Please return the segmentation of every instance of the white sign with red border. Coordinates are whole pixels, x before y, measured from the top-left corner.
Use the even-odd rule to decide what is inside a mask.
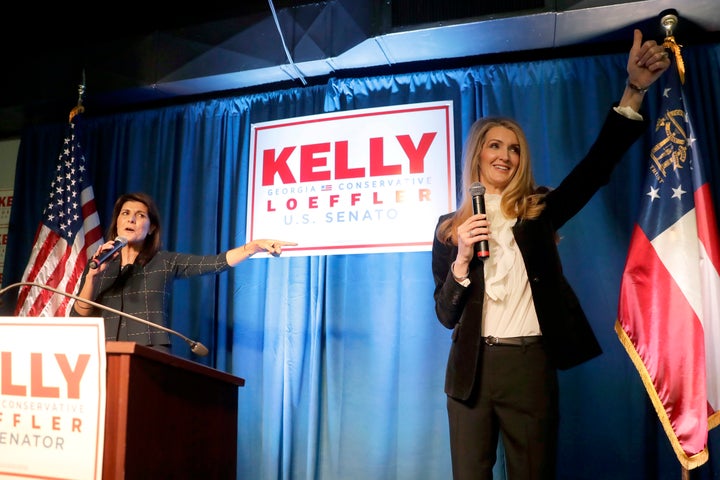
[[[452,101],[423,103],[339,112],[252,124],[248,193],[247,240],[270,238],[297,242],[299,246],[283,248],[283,256],[294,256],[421,251],[431,251],[434,230],[439,216],[456,208]]]
[[[0,478],[89,479],[102,479],[105,420],[106,365],[104,322],[102,318],[88,317],[75,318],[65,317],[0,317]]]

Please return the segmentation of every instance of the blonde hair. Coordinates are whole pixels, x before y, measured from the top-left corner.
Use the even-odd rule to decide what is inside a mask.
[[[482,118],[474,122],[469,131],[463,148],[462,160],[463,166],[463,186],[460,206],[451,216],[439,225],[435,236],[442,242],[457,245],[457,229],[472,213],[472,199],[468,191],[473,182],[480,182],[480,153],[485,142],[488,131],[495,127],[502,127],[511,130],[517,137],[520,148],[520,158],[517,170],[503,192],[500,206],[504,215],[509,218],[519,218],[528,219],[537,218],[544,208],[542,200],[547,190],[538,188],[532,172],[528,141],[520,125],[514,120],[507,117],[494,116]]]

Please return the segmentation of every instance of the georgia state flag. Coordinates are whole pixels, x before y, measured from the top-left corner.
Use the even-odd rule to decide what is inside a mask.
[[[720,423],[720,253],[717,224],[709,185],[704,176],[702,162],[677,70],[671,66],[660,109],[661,116],[656,123],[639,219],[632,235],[621,287],[616,332],[638,370],[665,431],[680,462],[685,469],[697,468],[708,460],[707,439],[709,430]]]

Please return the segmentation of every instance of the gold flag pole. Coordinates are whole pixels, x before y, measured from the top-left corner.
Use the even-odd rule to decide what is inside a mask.
[[[674,28],[677,26],[678,18],[675,14],[666,14],[661,19],[661,25],[665,31],[666,36],[663,45],[666,49],[671,50],[674,54],[680,80],[682,84],[684,84],[685,78],[685,68],[681,53],[681,46],[676,41],[673,35]]]
[[[85,91],[86,87],[85,82],[85,72],[83,69],[82,78],[82,83],[78,87],[78,100],[77,104],[71,111],[69,115],[69,120],[71,124],[75,116],[80,113],[84,112],[84,108],[83,104]]]
[[[663,47],[673,52],[675,59],[676,66],[678,70],[679,78],[682,84],[684,84],[685,76],[685,69],[683,60],[681,54],[681,46],[676,41],[673,35],[674,29],[677,25],[678,21],[678,17],[674,14],[665,14],[660,21],[662,27],[665,31],[665,39],[663,43]],[[690,470],[682,466],[681,480],[690,480]]]

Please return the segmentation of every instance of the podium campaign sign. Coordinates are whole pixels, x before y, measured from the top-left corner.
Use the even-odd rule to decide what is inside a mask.
[[[0,317],[0,478],[101,479],[105,421],[106,361],[104,324],[102,318],[38,317]]]

